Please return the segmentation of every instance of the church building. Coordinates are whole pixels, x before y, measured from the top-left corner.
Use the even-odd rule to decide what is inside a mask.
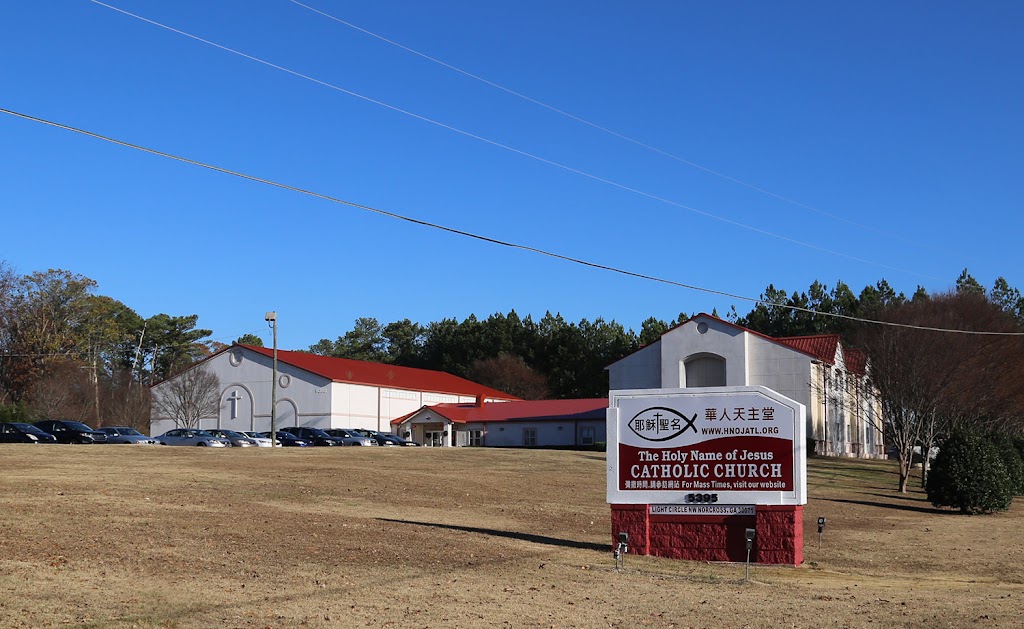
[[[845,346],[837,334],[779,338],[770,337],[703,313],[662,334],[661,339],[608,366],[610,389],[682,388],[762,385],[803,404],[807,409],[806,435],[809,451],[819,455],[876,458],[885,458],[880,404],[867,379],[868,363],[863,352]]]
[[[304,352],[278,350],[276,427],[303,426],[322,428],[364,428],[387,433],[391,431],[391,421],[428,405],[444,403],[467,403],[519,400],[513,396],[444,372],[323,356]],[[207,369],[219,379],[219,413],[201,419],[199,429],[217,428],[244,431],[269,431],[271,427],[271,408],[273,373],[273,351],[267,348],[236,344],[219,351],[188,369]],[[158,416],[158,409],[154,404],[150,434],[156,435],[177,427],[174,418]],[[170,385],[179,375],[151,387],[153,397],[169,394]]]

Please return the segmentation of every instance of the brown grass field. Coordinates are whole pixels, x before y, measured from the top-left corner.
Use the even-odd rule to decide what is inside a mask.
[[[742,564],[706,564],[628,555],[623,573],[614,571],[603,453],[477,449],[348,448],[268,451],[130,446],[0,446],[0,626],[7,627],[900,627],[1024,626],[1024,549],[1020,498],[1008,513],[985,517],[935,511],[919,491],[900,496],[891,462],[811,460],[803,567],[752,566],[748,582]],[[820,551],[815,521],[820,514],[829,519]]]

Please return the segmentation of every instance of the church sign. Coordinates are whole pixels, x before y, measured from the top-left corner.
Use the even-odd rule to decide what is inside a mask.
[[[804,426],[805,414],[804,406],[764,387],[724,387],[697,389],[611,391],[608,415],[608,455],[607,496],[610,504],[689,505],[801,505],[806,503],[806,474]],[[687,513],[718,513],[722,510],[692,509]]]

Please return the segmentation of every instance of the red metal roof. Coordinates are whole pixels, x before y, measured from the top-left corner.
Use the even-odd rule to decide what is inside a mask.
[[[840,342],[840,338],[838,334],[821,335],[789,337],[774,339],[777,342],[786,345],[803,353],[808,354],[822,361],[830,364],[834,363],[837,349]]]
[[[417,411],[390,421],[394,425],[399,424],[420,411],[427,409],[455,423],[521,421],[562,420],[604,419],[608,403],[608,398],[593,398],[589,399],[537,400],[487,403],[481,405],[465,403],[461,404],[439,404],[426,406]]]
[[[867,361],[867,357],[866,353],[859,349],[848,347],[844,345],[844,359],[847,369],[852,373],[862,376],[866,374]]]
[[[318,375],[336,382],[344,382],[418,391],[475,396],[505,400],[519,400],[517,397],[453,375],[445,372],[348,359],[323,356],[299,351],[278,350],[278,361]],[[273,357],[273,351],[269,348],[238,344],[236,345],[268,357]]]

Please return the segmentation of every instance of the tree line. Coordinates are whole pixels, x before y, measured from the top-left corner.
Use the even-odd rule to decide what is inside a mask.
[[[116,298],[98,294],[95,280],[59,268],[19,275],[5,262],[0,260],[0,422],[52,418],[80,420],[95,425],[116,424],[148,429],[150,406],[148,386],[167,377],[214,350],[214,344],[203,340],[213,332],[195,327],[199,316],[158,314],[145,319]]]
[[[927,328],[1019,333],[1024,327],[1024,297],[1002,277],[988,291],[965,270],[948,293],[930,294],[920,287],[909,297],[895,290],[883,279],[856,292],[840,280],[832,289],[815,280],[806,291],[786,292],[770,284],[752,309],[740,316],[733,305],[724,319],[772,337],[840,333],[846,344],[865,350],[870,360],[870,383],[880,391],[886,442],[900,460],[900,487],[905,489],[915,448],[927,451],[957,430],[967,427],[1013,436],[1023,433],[1024,338],[942,333]],[[0,419],[57,417],[101,424],[119,423],[145,427],[150,413],[148,386],[175,373],[223,346],[209,339],[213,331],[196,327],[198,316],[158,314],[145,319],[116,298],[98,294],[96,281],[66,270],[49,270],[20,275],[0,260]],[[690,317],[684,312],[670,322],[650,316],[636,330],[603,318],[568,321],[558,313],[520,317],[514,310],[485,317],[449,318],[423,324],[406,319],[385,324],[365,316],[334,340],[325,338],[307,349],[312,353],[449,372],[527,399],[601,397],[608,394],[607,366],[655,340]],[[260,338],[246,334],[239,342],[260,345]],[[863,320],[880,320],[893,326],[870,324]]]

